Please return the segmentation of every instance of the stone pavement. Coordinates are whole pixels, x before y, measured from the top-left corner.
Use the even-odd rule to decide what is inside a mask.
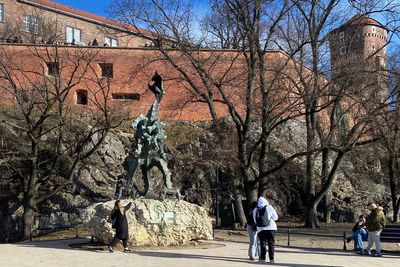
[[[219,266],[217,267],[250,266],[258,265],[258,262],[247,261],[247,244],[227,242],[222,247],[203,249],[181,249],[143,250],[126,253],[117,251],[113,253],[103,251],[75,249],[70,248],[69,244],[86,242],[84,239],[69,239],[53,241],[37,241],[32,243],[4,244],[0,245],[0,267],[32,267],[41,266],[62,267],[66,266],[71,267],[87,266],[92,267],[118,267],[122,266],[155,267],[183,266],[188,267],[197,266],[202,267]],[[400,256],[386,255],[381,258],[376,258],[356,255],[352,252],[322,249],[313,249],[278,247],[276,251],[276,261],[275,266],[297,266],[301,267],[332,266],[400,266]]]

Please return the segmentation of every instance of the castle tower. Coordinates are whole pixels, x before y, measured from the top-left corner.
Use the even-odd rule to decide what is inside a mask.
[[[379,22],[366,16],[356,15],[347,22],[338,28],[330,32],[329,38],[331,61],[331,72],[332,78],[337,84],[342,84],[350,79],[359,79],[370,84],[379,85],[380,88],[385,87],[382,73],[386,68],[386,59],[387,29]],[[353,72],[354,78],[351,77]],[[368,79],[364,80],[366,76]]]

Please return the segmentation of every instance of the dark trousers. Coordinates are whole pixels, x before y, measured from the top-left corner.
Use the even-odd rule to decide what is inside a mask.
[[[264,230],[258,233],[258,237],[260,241],[260,247],[261,253],[260,258],[261,260],[265,260],[266,258],[266,246],[268,243],[268,248],[269,260],[274,260],[275,239],[275,230]]]
[[[112,247],[113,247],[122,239],[120,239],[117,237],[115,237],[112,241],[109,246]],[[128,241],[127,239],[123,239],[122,241],[125,249],[126,248],[128,247]]]

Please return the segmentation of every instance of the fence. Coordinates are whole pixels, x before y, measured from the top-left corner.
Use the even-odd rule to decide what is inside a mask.
[[[335,238],[339,239],[343,241],[343,250],[347,250],[346,241],[346,232],[343,232],[343,235],[339,235],[310,232],[306,232],[294,229],[289,228],[285,230],[278,230],[277,233],[286,234],[287,234],[287,246],[290,247],[291,245],[291,235],[315,236],[322,237],[326,237]],[[30,234],[29,241],[32,241],[33,237],[33,233],[36,232],[45,231],[52,232],[60,230],[66,230],[75,229],[75,237],[78,238],[79,236],[79,228],[83,225],[77,224],[74,225],[62,227],[44,228],[39,228],[33,229],[31,226],[30,230]],[[213,238],[214,236],[214,232],[215,228],[213,225]],[[92,238],[92,243],[93,241],[93,236]]]
[[[46,233],[54,232],[60,230],[68,230],[75,229],[75,237],[78,238],[79,236],[79,228],[83,225],[77,224],[68,226],[61,227],[57,227],[43,228],[39,228],[33,229],[31,226],[30,230],[29,241],[31,242],[33,238],[33,234],[39,232],[48,232]]]
[[[285,230],[278,230],[278,233],[287,234],[287,246],[290,247],[291,245],[291,235],[300,235],[311,236],[326,237],[335,238],[339,239],[343,241],[343,250],[347,250],[346,241],[346,232],[343,232],[343,235],[339,235],[329,234],[320,233],[306,232],[294,229],[287,228],[289,229]]]

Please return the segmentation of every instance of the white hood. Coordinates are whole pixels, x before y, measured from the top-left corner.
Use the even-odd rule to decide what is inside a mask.
[[[260,209],[261,208],[265,206],[269,205],[268,201],[263,197],[259,197],[258,200],[257,205]]]

